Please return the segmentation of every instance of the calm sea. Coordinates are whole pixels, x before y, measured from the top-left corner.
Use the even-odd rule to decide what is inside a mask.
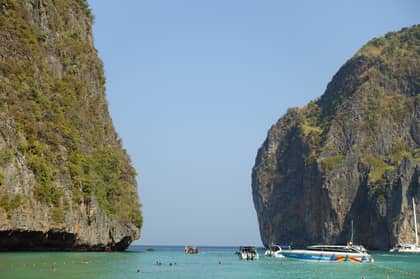
[[[260,261],[241,261],[234,253],[237,247],[199,247],[200,251],[198,255],[185,255],[182,247],[154,246],[155,251],[145,251],[149,247],[133,246],[126,252],[97,253],[93,252],[80,253],[76,252],[30,252],[0,253],[0,279],[19,278],[25,279],[36,278],[42,279],[55,278],[85,278],[89,279],[104,278],[123,279],[140,278],[201,278],[205,279],[212,278],[328,278],[362,278],[363,276],[367,279],[382,278],[420,278],[420,255],[397,255],[386,253],[372,253],[376,263],[370,264],[340,263],[315,263],[284,259],[264,258],[264,251],[260,250]],[[158,260],[162,265],[155,265]]]

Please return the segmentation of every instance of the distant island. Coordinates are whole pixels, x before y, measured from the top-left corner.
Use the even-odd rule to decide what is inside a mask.
[[[19,0],[10,0],[1,2],[0,9],[0,207],[0,250],[125,250],[133,240],[139,238],[142,219],[135,178],[136,172],[114,129],[105,97],[105,80],[102,63],[93,44],[92,23],[93,17],[86,0],[45,0],[41,1]]]
[[[254,202],[258,217],[261,236],[265,247],[273,243],[300,246],[321,243],[346,243],[350,238],[352,220],[354,224],[354,241],[373,249],[388,249],[398,242],[414,242],[414,228],[411,202],[412,196],[420,202],[420,25],[415,25],[370,41],[342,66],[332,79],[323,95],[303,108],[292,108],[269,130],[267,138],[258,152],[252,175],[252,189]]]

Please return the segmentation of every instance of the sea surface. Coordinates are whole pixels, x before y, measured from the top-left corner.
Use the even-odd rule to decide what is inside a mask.
[[[241,261],[235,253],[238,247],[199,247],[200,253],[196,255],[186,255],[182,246],[153,246],[154,251],[146,251],[151,246],[132,246],[125,252],[27,252],[6,252],[0,253],[0,279],[23,279],[38,278],[42,279],[55,278],[85,278],[89,279],[104,278],[117,279],[124,278],[180,278],[184,279],[193,278],[271,278],[364,278],[368,279],[381,278],[420,278],[420,255],[408,255],[372,252],[375,262],[363,264],[342,262],[338,263],[318,263],[284,259],[265,258],[263,249],[259,249],[260,261]],[[161,261],[161,266],[155,263]]]

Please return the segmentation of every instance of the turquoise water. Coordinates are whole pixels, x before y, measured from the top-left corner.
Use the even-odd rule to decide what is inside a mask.
[[[25,279],[32,278],[46,279],[51,278],[87,278],[91,279],[100,278],[169,278],[201,278],[205,279],[214,278],[342,278],[362,278],[364,275],[366,279],[381,278],[410,278],[420,278],[420,255],[398,255],[386,253],[372,253],[376,263],[370,264],[340,263],[321,263],[305,262],[294,260],[265,258],[261,249],[259,261],[242,261],[234,254],[236,247],[227,248],[203,247],[198,255],[185,255],[182,247],[154,247],[156,251],[146,252],[147,247],[133,246],[126,252],[113,252],[105,253],[87,252],[83,253],[73,252],[30,252],[0,253],[0,279],[19,278]],[[160,261],[163,265],[155,265],[156,261]]]

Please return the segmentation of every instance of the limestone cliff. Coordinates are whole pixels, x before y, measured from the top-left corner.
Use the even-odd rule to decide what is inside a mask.
[[[374,39],[368,43],[343,65],[328,85],[324,94],[317,100],[309,103],[306,107],[290,109],[269,131],[267,138],[258,152],[252,175],[253,198],[258,217],[262,241],[266,246],[272,243],[290,243],[296,246],[320,243],[347,243],[351,233],[351,220],[354,220],[354,241],[374,249],[386,249],[398,242],[414,242],[414,225],[411,201],[412,196],[417,200],[417,212],[420,212],[420,189],[419,185],[420,167],[420,24]]]
[[[85,0],[0,0],[0,250],[123,250],[135,239],[139,237],[142,221],[135,177],[136,173],[115,131],[108,112],[108,107],[105,97],[105,81],[102,64],[93,45],[91,12]]]

